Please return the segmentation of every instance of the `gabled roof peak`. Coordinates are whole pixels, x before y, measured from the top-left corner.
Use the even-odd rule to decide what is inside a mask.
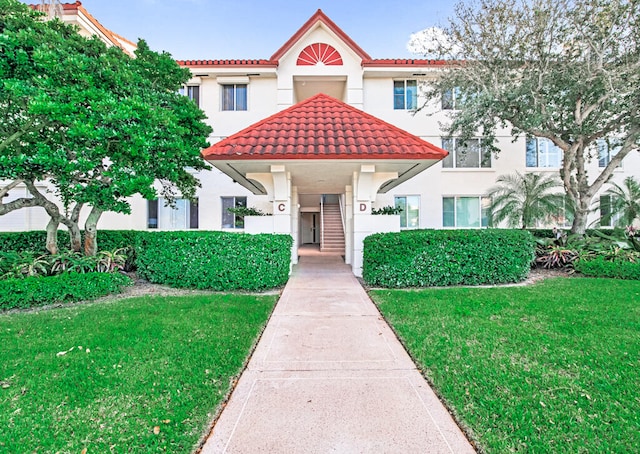
[[[334,33],[355,53],[363,60],[371,60],[371,57],[359,46],[319,8],[310,18],[281,48],[276,51],[270,59],[272,61],[278,61],[309,31],[319,22],[321,22],[330,30]]]

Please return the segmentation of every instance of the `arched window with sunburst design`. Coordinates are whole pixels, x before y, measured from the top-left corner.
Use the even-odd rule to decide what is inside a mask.
[[[341,66],[343,63],[341,56],[335,48],[325,43],[314,43],[303,49],[299,55],[297,62],[297,66],[313,66],[319,63],[329,66]]]

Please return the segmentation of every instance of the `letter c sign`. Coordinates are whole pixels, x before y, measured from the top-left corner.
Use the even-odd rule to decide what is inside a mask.
[[[279,212],[284,212],[285,210],[285,204],[283,203],[279,203],[281,204],[278,204],[277,208]]]
[[[360,203],[359,210],[360,208],[360,212],[365,212],[367,209],[367,204],[365,203]]]

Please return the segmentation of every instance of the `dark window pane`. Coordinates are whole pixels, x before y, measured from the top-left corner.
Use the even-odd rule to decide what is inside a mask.
[[[442,93],[441,101],[443,111],[444,110],[450,110],[454,108],[453,90],[446,90]]]
[[[240,111],[247,111],[247,85],[236,85],[236,103],[235,110]]]
[[[199,208],[198,199],[194,199],[196,200],[190,201],[189,210],[190,221],[189,228],[194,229],[198,229],[199,227]]]
[[[222,85],[222,110],[229,111],[234,109],[234,85]]]
[[[453,138],[442,138],[442,148],[450,153],[442,160],[442,164],[444,168],[453,168],[453,154],[454,156],[453,147]]]
[[[404,81],[394,81],[394,110],[401,110],[405,109],[405,90]]]
[[[406,108],[411,110],[417,108],[417,80],[406,80]]]
[[[189,98],[193,100],[198,107],[200,106],[200,87],[198,86],[189,86]]]
[[[158,200],[148,200],[148,229],[158,229]]]
[[[443,197],[443,227],[455,227],[455,201],[453,197]]]
[[[235,224],[235,214],[228,211],[228,208],[235,208],[235,202],[233,197],[222,197],[222,228],[234,228]]]
[[[526,142],[526,167],[538,167],[537,141],[535,138],[528,138]]]

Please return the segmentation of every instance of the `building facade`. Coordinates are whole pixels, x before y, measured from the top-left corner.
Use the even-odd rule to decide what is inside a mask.
[[[488,192],[500,175],[527,172],[558,173],[562,158],[561,151],[546,140],[512,136],[505,130],[499,138],[500,153],[494,156],[483,151],[481,137],[461,147],[454,137],[444,137],[441,126],[456,107],[455,93],[445,94],[440,102],[428,104],[422,110],[421,86],[438,77],[444,62],[429,60],[374,59],[364,50],[319,9],[289,40],[267,60],[213,60],[179,61],[180,65],[189,68],[193,76],[183,91],[205,112],[214,132],[209,141],[213,147],[263,121],[319,94],[326,95],[449,152],[442,160],[435,160],[407,178],[399,178],[374,194],[367,212],[389,206],[398,206],[403,209],[395,226],[381,229],[438,228],[481,228],[487,226]],[[179,200],[175,208],[166,207],[163,202],[133,198],[131,215],[105,214],[98,225],[102,229],[185,229],[251,231],[242,216],[237,216],[227,209],[249,207],[274,215],[274,200],[264,184],[234,174],[214,159],[212,169],[197,174],[203,186],[197,191],[197,201]],[[353,231],[349,232],[345,206],[357,204],[353,194],[361,174],[351,176],[351,181],[340,187],[320,184],[345,168],[345,161],[326,159],[322,168],[311,165],[298,178],[317,179],[317,183],[296,191],[292,200],[289,230],[297,244],[322,243],[323,204],[341,199],[347,262],[353,260]],[[43,229],[47,218],[35,208],[0,219],[3,230]],[[114,44],[132,52],[131,43],[91,21],[83,19],[88,14],[77,1],[73,21],[92,34],[101,33]],[[631,153],[612,177],[619,183],[628,175],[640,175],[640,155]],[[611,152],[602,147],[594,152],[589,167],[593,179],[607,163]],[[571,222],[561,212],[548,226],[569,227]],[[291,175],[283,160],[274,159],[269,166],[285,165],[285,174]],[[590,221],[597,222],[601,212],[595,208]],[[295,138],[304,131],[288,131]],[[247,173],[266,173],[253,169]],[[65,11],[75,10],[66,4]]]

